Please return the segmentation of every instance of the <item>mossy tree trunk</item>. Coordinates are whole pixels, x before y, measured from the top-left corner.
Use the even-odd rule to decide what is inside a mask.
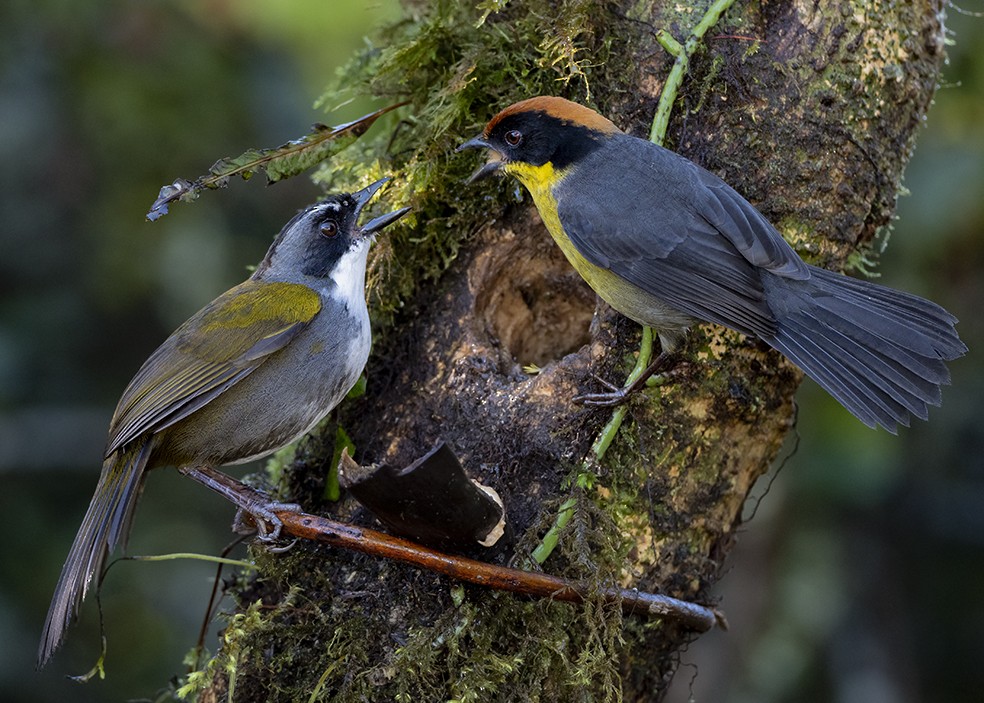
[[[415,205],[416,223],[378,246],[373,301],[379,323],[365,397],[346,403],[336,419],[352,435],[360,462],[410,463],[442,438],[454,448],[469,473],[500,492],[507,509],[509,533],[494,549],[475,548],[469,555],[498,563],[524,563],[565,499],[576,497],[578,508],[544,570],[567,577],[627,585],[700,602],[719,575],[751,486],[776,457],[793,419],[792,397],[801,375],[765,346],[717,328],[701,327],[691,333],[687,361],[661,387],[636,400],[611,450],[583,488],[571,483],[611,411],[573,406],[571,396],[598,389],[592,373],[620,382],[639,346],[640,328],[597,302],[550,241],[534,210],[512,182],[466,187],[461,178],[477,165],[474,155],[450,153],[501,107],[535,93],[553,93],[591,104],[628,131],[645,136],[672,60],[654,39],[661,28],[683,42],[710,2],[513,2],[477,27],[480,11],[453,3],[411,4],[414,20],[392,30],[382,52],[353,65],[352,82],[383,97],[409,98],[414,119],[370,146],[403,188],[390,198]],[[690,636],[671,625],[624,618],[614,606],[536,602],[468,586],[403,566],[304,544],[283,555],[254,550],[262,575],[233,589],[242,606],[205,678],[204,698],[222,700],[231,684],[240,700],[467,700],[657,700],[673,673],[678,650]],[[737,0],[694,55],[670,124],[667,144],[720,175],[758,206],[810,262],[834,268],[858,267],[869,242],[891,218],[901,174],[935,89],[944,55],[941,0],[808,2]],[[321,498],[336,429],[329,425],[302,445],[288,473],[290,494],[309,509],[370,526],[373,519],[349,500],[329,504]]]

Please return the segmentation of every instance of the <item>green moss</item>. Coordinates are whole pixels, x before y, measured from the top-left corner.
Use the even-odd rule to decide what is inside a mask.
[[[188,677],[178,694],[189,700],[213,679],[223,680],[232,700],[298,701],[433,700],[477,701],[511,700],[514,691],[529,691],[529,700],[581,700],[586,686],[595,692],[587,700],[620,701],[620,680],[615,657],[621,639],[622,615],[618,606],[593,598],[580,607],[546,601],[524,601],[507,594],[476,587],[446,584],[448,594],[432,617],[399,622],[401,617],[417,605],[414,581],[419,576],[433,589],[433,577],[396,565],[383,581],[351,582],[343,592],[324,569],[323,556],[315,549],[301,547],[276,556],[260,548],[252,551],[263,577],[236,586],[249,605],[229,620],[220,655]],[[558,561],[566,564],[568,573],[588,576],[596,585],[612,578],[616,562],[626,555],[612,522],[583,494],[577,516],[572,522]],[[383,600],[392,613],[387,623],[364,613],[362,604],[370,593],[373,608]],[[342,568],[347,556],[336,554],[335,564]],[[590,555],[613,555],[607,562]],[[291,585],[304,580],[304,592]]]
[[[698,103],[689,112],[696,113],[700,112],[709,94],[718,87],[717,82],[724,63],[720,56],[716,56],[711,59],[710,68],[704,76],[700,83]]]
[[[869,245],[866,244],[851,252],[849,255],[845,264],[845,271],[852,272],[867,278],[876,278],[880,276],[876,269],[878,264],[879,252]]]
[[[269,614],[265,617],[262,613],[261,603],[258,601],[251,604],[242,611],[233,615],[222,635],[222,644],[219,654],[209,660],[204,668],[189,674],[184,683],[177,689],[176,696],[181,700],[191,699],[218,675],[222,675],[227,682],[228,700],[235,700],[238,668],[242,656],[248,652],[250,647],[249,642],[258,630],[262,630]]]
[[[337,700],[366,700],[366,681],[360,677],[352,678],[351,671],[368,671],[370,650],[382,639],[380,633],[373,633],[373,624],[358,608],[350,607],[341,599],[319,596],[327,586],[327,575],[320,587],[315,576],[323,562],[302,550],[273,556],[264,549],[254,549],[253,554],[263,575],[260,579],[239,582],[235,591],[253,599],[243,612],[233,615],[222,637],[223,643],[219,654],[202,671],[191,674],[178,694],[191,697],[205,681],[223,679],[230,700],[300,701]],[[302,579],[306,582],[303,592],[290,584]]]
[[[477,165],[475,153],[455,154],[454,147],[477,134],[488,119],[507,104],[538,94],[559,94],[584,102],[608,94],[592,80],[603,65],[606,74],[619,68],[610,50],[609,31],[593,31],[611,19],[597,0],[538,1],[513,5],[501,2],[473,7],[466,3],[443,0],[383,33],[379,47],[370,47],[344,68],[319,102],[326,106],[338,105],[354,94],[366,94],[390,101],[409,99],[412,104],[398,112],[401,124],[389,119],[390,130],[378,128],[326,165],[314,179],[331,188],[355,187],[388,172],[396,177],[386,197],[389,206],[413,206],[413,215],[386,231],[371,255],[372,308],[376,324],[388,325],[420,284],[434,283],[456,258],[458,251],[490,218],[490,203],[502,203],[517,197],[516,185],[499,179],[470,186],[463,183]],[[484,11],[493,11],[481,25]]]
[[[394,701],[434,700],[475,701],[510,699],[510,693],[526,690],[531,700],[577,700],[582,689],[588,685],[597,690],[600,675],[606,679],[604,700],[619,700],[618,677],[612,666],[604,634],[584,642],[577,632],[583,614],[575,615],[570,606],[540,602],[514,603],[506,594],[485,594],[477,602],[469,601],[443,615],[434,625],[413,631],[407,644],[395,653],[389,665],[405,673],[395,687]],[[557,671],[566,673],[558,678]]]

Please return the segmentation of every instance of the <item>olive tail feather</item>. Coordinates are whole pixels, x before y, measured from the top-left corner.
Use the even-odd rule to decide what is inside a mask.
[[[111,455],[106,459],[96,490],[64,564],[45,621],[37,657],[37,668],[42,668],[60,645],[68,627],[75,617],[92,584],[93,576],[99,578],[107,555],[120,543],[125,544],[145,474],[145,470],[154,441],[149,438]]]
[[[766,282],[768,300],[779,323],[775,337],[764,339],[795,363],[868,427],[882,426],[894,434],[899,425],[908,426],[912,415],[926,420],[929,406],[941,403],[941,386],[950,383],[950,375],[945,362],[960,357],[968,350],[955,331],[956,318],[938,305],[920,297],[811,266],[811,279],[796,282],[771,275]]]

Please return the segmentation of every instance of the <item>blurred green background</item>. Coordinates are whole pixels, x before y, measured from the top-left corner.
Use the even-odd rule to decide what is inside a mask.
[[[163,183],[203,173],[214,159],[298,137],[315,121],[339,124],[380,105],[359,102],[323,115],[311,105],[371,29],[400,15],[396,2],[219,0],[73,2],[9,0],[0,7],[0,239],[0,473],[7,538],[0,566],[0,688],[6,701],[89,701],[154,699],[164,691],[197,637],[215,568],[198,562],[117,563],[103,585],[103,605],[109,637],[108,679],[80,686],[63,678],[89,670],[98,653],[98,621],[91,600],[63,649],[43,673],[32,668],[40,628],[60,566],[93,490],[109,417],[123,387],[146,356],[173,328],[212,297],[243,278],[287,218],[319,193],[304,177],[266,188],[260,178],[176,207],[153,225],[142,218]],[[866,430],[810,383],[800,393],[799,445],[744,532],[719,591],[734,629],[705,636],[686,654],[671,700],[728,701],[979,701],[984,681],[984,485],[983,374],[979,350],[984,344],[984,52],[979,51],[982,21],[950,9],[948,22],[956,41],[941,89],[905,181],[912,194],[900,200],[898,221],[882,263],[882,282],[929,296],[957,314],[972,356],[953,364],[954,383],[931,419],[896,437]],[[171,471],[152,472],[137,516],[129,553],[218,552],[228,542],[232,507]]]
[[[213,297],[244,278],[288,218],[320,193],[306,177],[266,187],[262,176],[204,196],[197,204],[178,204],[158,223],[143,220],[162,184],[203,174],[218,157],[234,156],[251,147],[276,146],[306,133],[313,121],[340,124],[383,104],[359,102],[326,114],[312,107],[332,76],[363,45],[370,28],[401,16],[396,0],[326,2],[322,0],[40,1],[5,1],[0,6],[0,200],[2,248],[0,286],[0,513],[8,517],[8,537],[0,567],[0,699],[7,701],[117,701],[157,697],[195,643],[216,568],[200,562],[119,563],[110,571],[102,593],[109,638],[108,679],[79,687],[64,676],[88,671],[99,653],[98,616],[91,597],[59,656],[41,674],[34,671],[33,656],[52,587],[95,485],[107,425],[120,392],[146,357],[176,326]],[[130,555],[190,551],[216,555],[230,540],[232,508],[171,470],[151,473],[134,526]]]

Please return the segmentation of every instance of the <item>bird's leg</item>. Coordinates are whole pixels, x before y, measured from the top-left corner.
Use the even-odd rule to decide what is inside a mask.
[[[624,403],[632,393],[644,387],[649,378],[674,366],[679,358],[671,352],[662,351],[638,377],[625,387],[617,388],[606,382],[603,383],[612,390],[605,393],[586,394],[575,397],[573,401],[580,404],[595,406],[612,407]]]
[[[233,526],[235,531],[241,532],[244,524],[242,517],[244,513],[250,515],[255,523],[259,539],[265,542],[271,542],[278,538],[283,524],[275,512],[302,512],[301,505],[271,501],[265,495],[220,471],[209,466],[179,467],[179,472],[195,480],[223,496],[239,508]]]

